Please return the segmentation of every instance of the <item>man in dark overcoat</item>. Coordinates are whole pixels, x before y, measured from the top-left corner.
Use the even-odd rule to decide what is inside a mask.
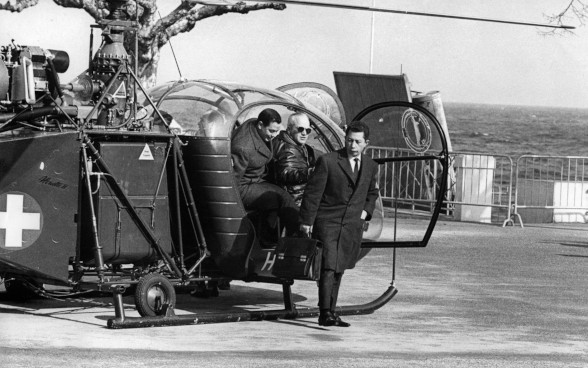
[[[272,158],[272,140],[281,130],[281,117],[277,111],[267,108],[260,112],[256,121],[245,122],[232,136],[231,153],[235,180],[237,184],[243,204],[246,210],[268,212],[276,210],[280,219],[285,226],[288,234],[294,233],[298,228],[298,208],[290,195],[282,188],[267,181],[267,166]]]
[[[347,327],[349,323],[343,321],[336,313],[336,304],[342,276],[345,270],[353,268],[359,256],[364,226],[371,218],[379,192],[377,185],[377,163],[362,153],[369,142],[369,128],[364,122],[352,122],[347,128],[346,135],[345,148],[329,153],[318,158],[314,173],[307,184],[300,211],[300,231],[323,242],[322,266],[319,284],[319,306],[320,310],[319,325]]]

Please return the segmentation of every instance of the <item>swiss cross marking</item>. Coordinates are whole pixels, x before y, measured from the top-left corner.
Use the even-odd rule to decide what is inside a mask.
[[[24,208],[24,195],[16,194],[7,194],[6,205],[6,212],[0,211],[0,229],[5,230],[4,248],[23,248],[23,230],[40,230],[41,222],[41,213],[29,213],[23,212]]]

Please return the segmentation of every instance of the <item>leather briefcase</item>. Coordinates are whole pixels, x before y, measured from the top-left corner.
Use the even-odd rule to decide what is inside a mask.
[[[275,251],[276,255],[275,263],[272,272],[274,276],[287,279],[308,280],[318,280],[320,276],[320,272],[322,259],[322,243],[316,239],[304,238],[288,238],[280,238]]]

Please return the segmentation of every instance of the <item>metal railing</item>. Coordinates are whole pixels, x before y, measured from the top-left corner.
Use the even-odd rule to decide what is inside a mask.
[[[544,222],[550,218],[555,222],[586,222],[588,207],[588,157],[570,156],[555,156],[523,155],[517,159],[516,168],[514,213],[522,223],[522,219],[530,220],[526,222]]]
[[[512,217],[513,177],[514,167],[512,159],[508,156],[483,154],[470,152],[451,152],[449,178],[442,178],[440,163],[436,160],[400,162],[391,162],[381,165],[379,171],[379,184],[381,196],[386,204],[387,200],[413,211],[428,211],[436,200],[440,183],[444,180],[448,181],[447,190],[444,194],[444,214],[463,221],[501,222],[504,226],[509,223],[514,224]],[[420,155],[409,150],[384,147],[368,147],[368,152],[373,158],[392,157],[409,157]]]

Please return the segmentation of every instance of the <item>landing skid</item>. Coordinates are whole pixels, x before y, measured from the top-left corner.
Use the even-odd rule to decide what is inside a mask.
[[[117,329],[130,328],[172,326],[198,324],[252,321],[307,318],[319,316],[319,308],[309,308],[299,309],[292,301],[291,284],[282,284],[285,309],[274,310],[241,312],[210,313],[179,315],[175,315],[173,306],[165,306],[165,315],[153,317],[125,317],[122,296],[123,288],[113,288],[113,298],[115,310],[115,318],[107,321],[108,328]],[[392,284],[381,296],[366,304],[337,307],[337,313],[342,316],[370,314],[390,301],[398,291]]]

